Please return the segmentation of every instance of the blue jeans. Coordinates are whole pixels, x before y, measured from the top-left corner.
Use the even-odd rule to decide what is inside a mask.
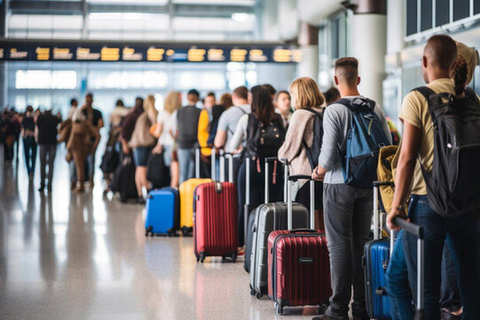
[[[180,181],[178,182],[182,183],[185,181],[194,177],[195,167],[195,149],[193,148],[179,148],[177,151],[179,165],[180,173]]]
[[[35,170],[36,159],[37,149],[37,145],[36,141],[34,137],[27,137],[23,139],[24,151],[25,158],[27,170],[28,175],[29,174],[33,174]]]
[[[462,300],[463,312],[463,319],[480,319],[479,309],[477,305],[480,298],[480,282],[477,234],[477,222],[474,214],[451,218],[444,218],[432,210],[429,205],[427,196],[418,196],[414,195],[411,199],[409,210],[409,216],[412,222],[424,226],[425,236],[425,284],[424,291],[425,311],[424,315],[426,320],[432,319],[436,320],[440,318],[440,307],[441,267],[444,245],[448,245],[454,263]],[[413,319],[412,294],[408,294],[408,283],[415,299],[416,295],[417,260],[416,237],[403,231],[402,239],[396,243],[387,272],[387,285],[391,303],[393,319]]]

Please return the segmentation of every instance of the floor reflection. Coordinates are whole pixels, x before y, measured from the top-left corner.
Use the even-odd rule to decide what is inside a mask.
[[[0,172],[0,319],[149,319],[277,319],[273,303],[267,299],[258,300],[249,296],[249,276],[244,272],[242,258],[236,263],[222,263],[220,258],[208,258],[204,264],[197,264],[193,252],[193,238],[144,238],[143,207],[138,205],[122,204],[114,199],[103,197],[101,175],[97,172],[95,189],[79,196],[70,192],[68,168],[60,145],[55,165],[53,193],[38,193],[38,165],[36,179],[30,180],[26,174],[22,157],[18,164],[4,165]],[[306,309],[291,309],[289,320],[310,319],[314,308]]]

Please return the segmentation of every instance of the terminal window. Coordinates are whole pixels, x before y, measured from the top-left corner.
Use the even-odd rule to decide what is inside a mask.
[[[73,70],[16,70],[15,87],[17,89],[75,89],[77,86],[77,72]]]

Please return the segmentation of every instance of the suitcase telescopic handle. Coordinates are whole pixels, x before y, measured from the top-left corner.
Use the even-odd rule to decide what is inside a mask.
[[[373,217],[374,239],[376,240],[380,238],[381,236],[380,214],[380,208],[379,210],[380,202],[379,200],[380,198],[379,188],[382,186],[389,186],[394,187],[394,183],[390,182],[374,181],[373,184]]]
[[[270,163],[274,163],[278,161],[283,162],[282,160],[287,160],[285,159],[280,160],[276,157],[269,157],[265,158],[265,185],[264,189],[265,195],[264,202],[265,204],[269,203],[269,165]],[[288,169],[284,169],[285,175],[285,179],[287,179],[288,175]],[[285,168],[288,164],[288,161],[284,162]],[[284,200],[286,201],[285,197],[285,193],[284,196]],[[285,189],[285,184],[284,187]]]
[[[293,182],[300,180],[310,180],[310,225],[311,229],[315,229],[315,180],[312,179],[311,176],[305,175],[292,175],[288,177],[289,184],[288,189],[288,200],[287,204],[288,212],[288,228],[290,231],[293,227],[293,207],[292,188]]]
[[[400,227],[407,232],[411,233],[418,238],[417,241],[417,281],[418,285],[417,292],[417,307],[416,309],[415,320],[423,320],[424,316],[424,231],[423,227],[412,223],[405,220],[399,217],[394,218],[394,223]]]
[[[212,180],[216,180],[215,171],[215,164],[216,148],[214,147],[203,147],[197,146],[195,149],[195,176],[198,180],[199,179],[201,174],[201,166],[200,162],[201,150],[206,149],[212,150],[211,155],[211,169],[212,171],[211,176]]]

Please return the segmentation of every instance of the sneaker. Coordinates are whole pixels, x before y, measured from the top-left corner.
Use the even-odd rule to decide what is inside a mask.
[[[76,180],[75,182],[71,182],[71,188],[69,189],[73,190],[76,189],[77,185]]]
[[[455,313],[460,310],[459,309],[455,310],[451,310],[444,308],[442,308],[441,313],[441,320],[459,320],[462,318],[462,314],[463,312],[456,314],[452,313],[455,312]]]

